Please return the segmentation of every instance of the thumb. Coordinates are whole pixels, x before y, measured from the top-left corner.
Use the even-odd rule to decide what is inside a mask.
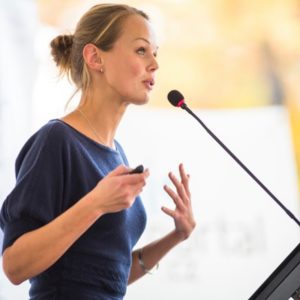
[[[129,168],[124,165],[120,165],[117,167],[106,176],[112,177],[110,176],[116,176],[120,175],[129,174],[127,173],[131,170]]]

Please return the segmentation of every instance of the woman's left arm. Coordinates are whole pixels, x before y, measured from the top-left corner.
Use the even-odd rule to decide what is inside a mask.
[[[189,187],[189,175],[187,175],[182,164],[179,165],[179,170],[181,181],[178,180],[174,174],[170,172],[169,177],[176,188],[176,192],[167,186],[163,186],[165,190],[174,202],[175,206],[174,210],[164,207],[162,207],[163,212],[173,218],[175,225],[175,229],[164,237],[147,245],[140,250],[134,251],[132,255],[132,265],[128,283],[129,285],[144,275],[158,263],[162,257],[166,254],[174,247],[189,237],[196,225],[193,214],[191,203],[191,197]]]

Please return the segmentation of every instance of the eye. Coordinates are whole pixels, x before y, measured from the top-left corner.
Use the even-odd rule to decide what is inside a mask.
[[[144,55],[146,53],[146,49],[144,47],[140,47],[137,51],[138,54],[140,55]]]

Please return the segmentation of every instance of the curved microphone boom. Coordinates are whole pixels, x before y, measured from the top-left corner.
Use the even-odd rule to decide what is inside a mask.
[[[185,101],[183,96],[178,90],[173,90],[169,92],[167,97],[170,103],[174,106],[179,107],[185,110],[195,118],[202,126],[215,141],[227,152],[252,179],[271,197],[285,212],[288,216],[296,222],[299,227],[300,225],[300,221],[294,216],[292,212],[287,209],[284,205],[266,186],[249,170],[231,150],[213,133],[193,111],[189,109]]]

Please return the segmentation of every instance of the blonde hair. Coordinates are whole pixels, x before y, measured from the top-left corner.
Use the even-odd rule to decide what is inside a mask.
[[[75,84],[78,90],[86,91],[90,85],[91,81],[89,73],[82,55],[84,46],[89,43],[93,44],[104,51],[109,51],[121,34],[122,25],[125,19],[131,15],[139,15],[149,21],[149,17],[142,11],[127,5],[117,4],[100,4],[94,6],[82,16],[77,25],[74,34],[66,35],[60,35],[53,39],[50,44],[52,56],[62,75],[67,75]]]

